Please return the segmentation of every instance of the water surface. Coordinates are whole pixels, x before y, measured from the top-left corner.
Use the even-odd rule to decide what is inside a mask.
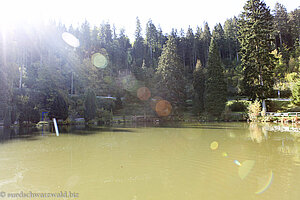
[[[0,191],[17,193],[18,192],[48,193],[71,192],[77,193],[78,198],[58,198],[62,199],[74,199],[91,200],[95,199],[116,200],[140,200],[231,199],[300,199],[300,139],[296,133],[278,132],[268,126],[257,124],[235,123],[209,123],[205,124],[186,124],[162,127],[117,127],[105,128],[97,127],[86,129],[73,127],[63,130],[59,137],[50,131],[32,130],[23,132],[0,129]],[[30,199],[43,199],[41,198],[26,198]]]

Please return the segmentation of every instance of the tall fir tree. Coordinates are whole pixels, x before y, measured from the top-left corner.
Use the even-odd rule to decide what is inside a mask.
[[[274,15],[274,19],[275,35],[275,43],[278,50],[283,47],[284,44],[288,46],[288,47],[292,47],[293,45],[292,39],[291,36],[291,27],[290,29],[288,14],[286,8],[281,4],[277,2],[273,11]]]
[[[257,99],[265,99],[271,92],[274,84],[273,73],[275,66],[275,59],[273,54],[271,54],[273,47],[272,43],[274,42],[272,35],[274,31],[272,20],[273,20],[270,10],[262,0],[248,0],[244,7],[244,10],[240,16],[239,25],[239,34],[240,50],[243,72],[244,72],[243,79],[244,94],[253,100]],[[263,105],[263,109],[265,109],[265,105]]]
[[[290,57],[290,52],[293,48],[294,42],[292,39],[291,28],[287,11],[285,7],[281,4],[277,2],[273,11],[274,15],[273,21],[275,32],[275,44],[277,49],[280,53],[283,59],[284,64],[286,65],[285,67],[285,71],[287,71]]]
[[[194,96],[194,100],[195,110],[197,114],[202,113],[204,110],[204,104],[205,80],[205,76],[204,69],[202,65],[200,60],[197,60],[196,68],[195,69],[193,73],[193,85],[195,93]]]
[[[204,29],[200,37],[201,39],[203,55],[202,59],[201,57],[201,62],[204,67],[207,67],[208,56],[209,52],[209,47],[211,40],[211,36],[210,29],[207,22],[205,22],[204,25]]]
[[[225,36],[223,28],[221,24],[220,23],[218,24],[214,27],[213,34],[215,40],[219,49],[220,53],[221,59],[225,59],[226,57]]]
[[[188,73],[189,71],[191,75],[194,69],[195,69],[196,61],[196,48],[195,37],[193,31],[191,27],[189,27],[187,31],[185,39],[186,43],[186,51],[185,49],[186,54],[185,58],[186,58],[187,69],[186,70]]]
[[[185,79],[183,75],[184,71],[183,65],[177,52],[177,48],[175,39],[171,35],[163,49],[161,57],[159,59],[157,74],[159,78],[159,83],[158,85],[161,92],[162,96],[172,104],[173,108],[178,109],[184,107],[185,103]]]
[[[145,51],[145,47],[144,40],[142,36],[142,30],[140,21],[138,17],[136,19],[136,24],[135,39],[132,50],[133,61],[135,61],[135,64],[139,67],[141,67],[144,59],[145,57],[144,53]]]
[[[226,57],[232,60],[236,59],[238,62],[238,47],[237,28],[237,18],[235,17],[233,18],[227,19],[224,24],[224,32],[226,43],[227,52],[226,53]]]
[[[205,110],[210,116],[215,117],[219,117],[223,111],[225,107],[227,90],[227,86],[225,81],[224,78],[224,74],[219,51],[215,40],[214,37],[212,37],[210,46],[209,51],[208,63],[207,72],[206,90],[205,103]]]

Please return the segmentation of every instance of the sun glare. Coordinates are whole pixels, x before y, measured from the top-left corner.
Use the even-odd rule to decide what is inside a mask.
[[[12,0],[8,1],[2,1],[0,5],[0,25],[2,29],[9,29],[15,27],[16,27],[25,23],[28,24],[35,24],[40,22],[46,19],[51,19],[49,15],[49,9],[53,7],[48,6],[46,2],[42,1],[34,0],[29,0],[25,1],[19,0]]]

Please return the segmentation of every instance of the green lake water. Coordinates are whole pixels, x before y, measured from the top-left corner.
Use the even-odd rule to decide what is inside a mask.
[[[36,130],[24,132],[14,130],[0,129],[0,199],[12,199],[8,195],[23,195],[23,199],[69,199],[92,200],[153,200],[244,199],[300,199],[300,133],[296,131],[299,127],[289,127],[293,132],[283,132],[280,126],[242,123],[204,123],[202,124],[180,124],[162,127],[111,127],[107,128],[95,127],[87,129],[80,127],[61,128],[61,133],[58,137],[52,132],[45,130]],[[63,197],[26,197],[30,192],[35,194],[50,193],[68,195]]]

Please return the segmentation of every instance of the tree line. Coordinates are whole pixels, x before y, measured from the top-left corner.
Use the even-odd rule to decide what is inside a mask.
[[[23,23],[8,30],[1,30],[0,47],[0,118],[5,118],[8,122],[39,121],[41,112],[49,112],[49,117],[55,117],[65,120],[69,117],[84,117],[88,120],[105,115],[107,112],[119,114],[120,110],[128,114],[139,107],[145,112],[146,105],[155,95],[170,102],[173,108],[173,114],[178,114],[187,109],[187,100],[193,100],[193,109],[196,115],[206,114],[217,117],[223,112],[227,97],[237,98],[244,96],[252,100],[274,96],[274,89],[286,90],[286,85],[293,85],[289,90],[295,102],[299,104],[299,65],[300,13],[298,8],[288,13],[285,7],[278,2],[272,12],[262,0],[248,0],[240,16],[227,19],[223,25],[219,23],[211,30],[207,22],[195,30],[189,27],[187,31],[174,29],[169,34],[165,33],[150,20],[146,24],[144,32],[139,18],[136,19],[136,28],[134,42],[130,41],[123,28],[118,31],[114,26],[105,22],[93,27],[86,21],[79,27],[67,27],[60,23],[52,22],[36,24]],[[72,33],[80,42],[80,46],[75,48],[67,44],[62,37],[63,32]],[[146,101],[138,98],[136,92],[138,88],[143,86],[149,88],[152,98]],[[107,61],[107,66],[103,68],[96,67],[91,57],[96,53],[100,53]],[[111,96],[115,99],[112,103],[99,98],[95,100],[99,96]],[[150,105],[146,112],[151,113]]]

